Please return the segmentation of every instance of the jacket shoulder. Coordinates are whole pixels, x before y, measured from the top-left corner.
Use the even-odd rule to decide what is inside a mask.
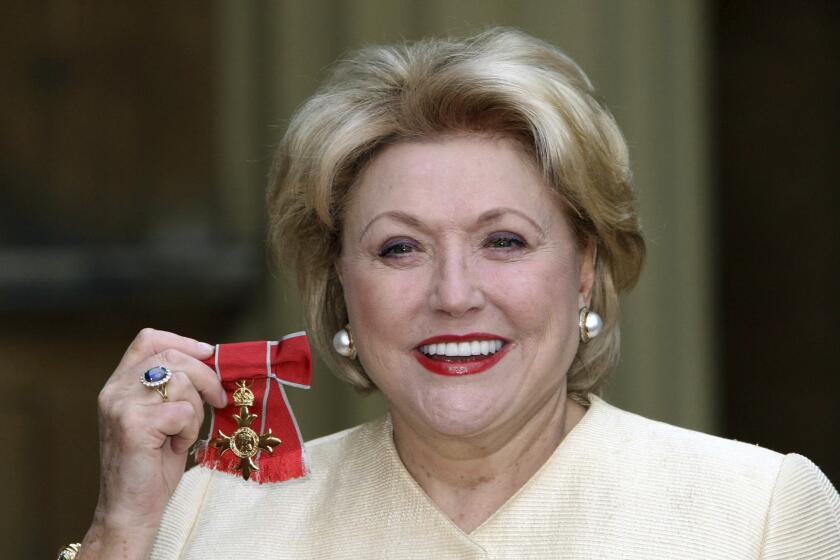
[[[619,409],[600,400],[594,400],[590,411],[597,414],[589,422],[587,442],[591,448],[584,452],[587,463],[597,464],[595,482],[587,482],[590,493],[604,494],[605,499],[617,505],[613,515],[617,535],[637,531],[634,538],[641,542],[650,537],[650,530],[662,537],[661,549],[670,553],[710,554],[724,550],[734,558],[759,558],[774,488],[784,459],[783,455],[760,446],[714,436],[653,420]]]
[[[712,435],[650,419],[618,408],[601,401],[600,406],[605,417],[602,427],[605,432],[612,432],[608,438],[613,446],[617,447],[621,456],[643,462],[647,467],[656,469],[667,477],[669,473],[714,485],[740,484],[766,491],[772,489],[784,459],[784,455],[758,445]]]
[[[761,559],[806,558],[840,558],[840,496],[827,478],[815,464],[805,457],[797,454],[790,454],[785,457],[776,481],[766,528]]]

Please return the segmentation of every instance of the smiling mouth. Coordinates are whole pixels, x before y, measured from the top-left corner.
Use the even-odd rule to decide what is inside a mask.
[[[480,338],[446,336],[433,339],[415,349],[414,354],[415,358],[424,368],[432,373],[445,376],[460,376],[480,373],[489,369],[503,358],[510,348],[510,344],[504,340],[484,335]]]

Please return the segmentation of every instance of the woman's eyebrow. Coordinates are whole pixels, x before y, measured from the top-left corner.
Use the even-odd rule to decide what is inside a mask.
[[[483,212],[475,222],[480,225],[501,219],[506,214],[513,214],[520,217],[528,222],[539,232],[540,236],[544,236],[545,234],[544,228],[535,220],[523,212],[513,208],[505,207],[497,207]]]
[[[419,218],[406,212],[400,211],[386,211],[374,217],[365,227],[362,231],[359,237],[359,242],[363,239],[366,233],[373,224],[383,218],[390,218],[420,230],[426,231],[427,229]]]

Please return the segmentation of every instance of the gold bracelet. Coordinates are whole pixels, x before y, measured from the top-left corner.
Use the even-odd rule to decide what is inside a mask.
[[[63,547],[59,550],[57,560],[74,560],[79,552],[81,548],[81,543],[72,543]]]

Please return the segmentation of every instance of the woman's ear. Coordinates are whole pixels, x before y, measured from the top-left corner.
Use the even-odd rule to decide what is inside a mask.
[[[597,244],[594,238],[589,238],[580,250],[580,287],[579,292],[582,305],[589,307],[591,303],[592,289],[594,285],[597,254]]]

